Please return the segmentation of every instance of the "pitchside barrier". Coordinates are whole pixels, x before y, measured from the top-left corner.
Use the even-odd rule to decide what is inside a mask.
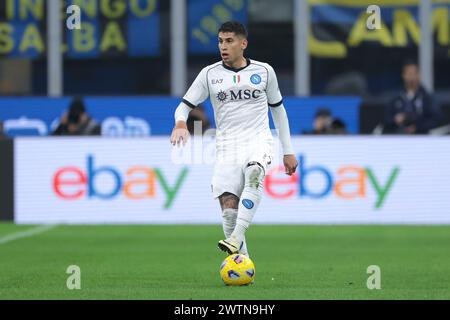
[[[135,139],[85,138],[27,138],[14,139],[14,221],[19,224],[42,223],[175,223],[221,223],[219,202],[212,198],[210,185],[214,160],[214,142],[213,138],[192,140],[183,150],[170,146],[168,137],[159,137]],[[284,174],[280,154],[276,158],[264,181],[263,199],[254,219],[255,223],[356,224],[450,224],[450,137],[377,137],[373,136],[309,137],[295,136],[292,141],[299,163],[297,174],[290,177]]]

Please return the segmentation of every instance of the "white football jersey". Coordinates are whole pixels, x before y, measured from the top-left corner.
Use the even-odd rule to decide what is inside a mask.
[[[273,69],[269,64],[253,60],[247,59],[247,66],[237,69],[231,68],[221,61],[203,68],[183,98],[183,102],[193,109],[209,97],[214,109],[216,128],[216,142],[218,151],[230,152],[238,147],[256,143],[266,143],[273,144],[272,135],[270,131],[268,115],[268,106],[275,107],[282,104],[282,97],[279,89],[276,75]]]

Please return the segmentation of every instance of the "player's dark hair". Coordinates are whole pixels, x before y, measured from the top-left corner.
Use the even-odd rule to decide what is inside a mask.
[[[236,34],[245,38],[249,37],[248,36],[247,30],[243,24],[237,21],[230,21],[223,23],[219,29],[218,32],[232,32]]]

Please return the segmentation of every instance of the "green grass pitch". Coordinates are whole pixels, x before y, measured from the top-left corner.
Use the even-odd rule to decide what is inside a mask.
[[[9,242],[0,245],[0,299],[360,299],[450,299],[450,226],[312,226],[290,225],[252,225],[247,234],[250,253],[256,267],[255,285],[240,287],[225,287],[219,276],[219,265],[226,255],[217,249],[217,242],[222,236],[221,225],[61,225],[43,233]],[[69,275],[65,271],[69,265],[78,265],[81,269],[81,290],[67,290],[66,282]],[[371,265],[378,265],[381,269],[381,290],[370,290],[366,287],[367,269]],[[0,243],[5,236],[33,228],[28,225],[0,224]]]

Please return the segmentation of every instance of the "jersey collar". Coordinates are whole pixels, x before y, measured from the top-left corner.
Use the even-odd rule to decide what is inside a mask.
[[[246,66],[239,68],[237,68],[237,69],[226,65],[222,60],[222,63],[223,67],[228,70],[235,72],[238,72],[246,68],[250,65],[251,62],[249,58],[246,58],[246,62],[247,62]]]

